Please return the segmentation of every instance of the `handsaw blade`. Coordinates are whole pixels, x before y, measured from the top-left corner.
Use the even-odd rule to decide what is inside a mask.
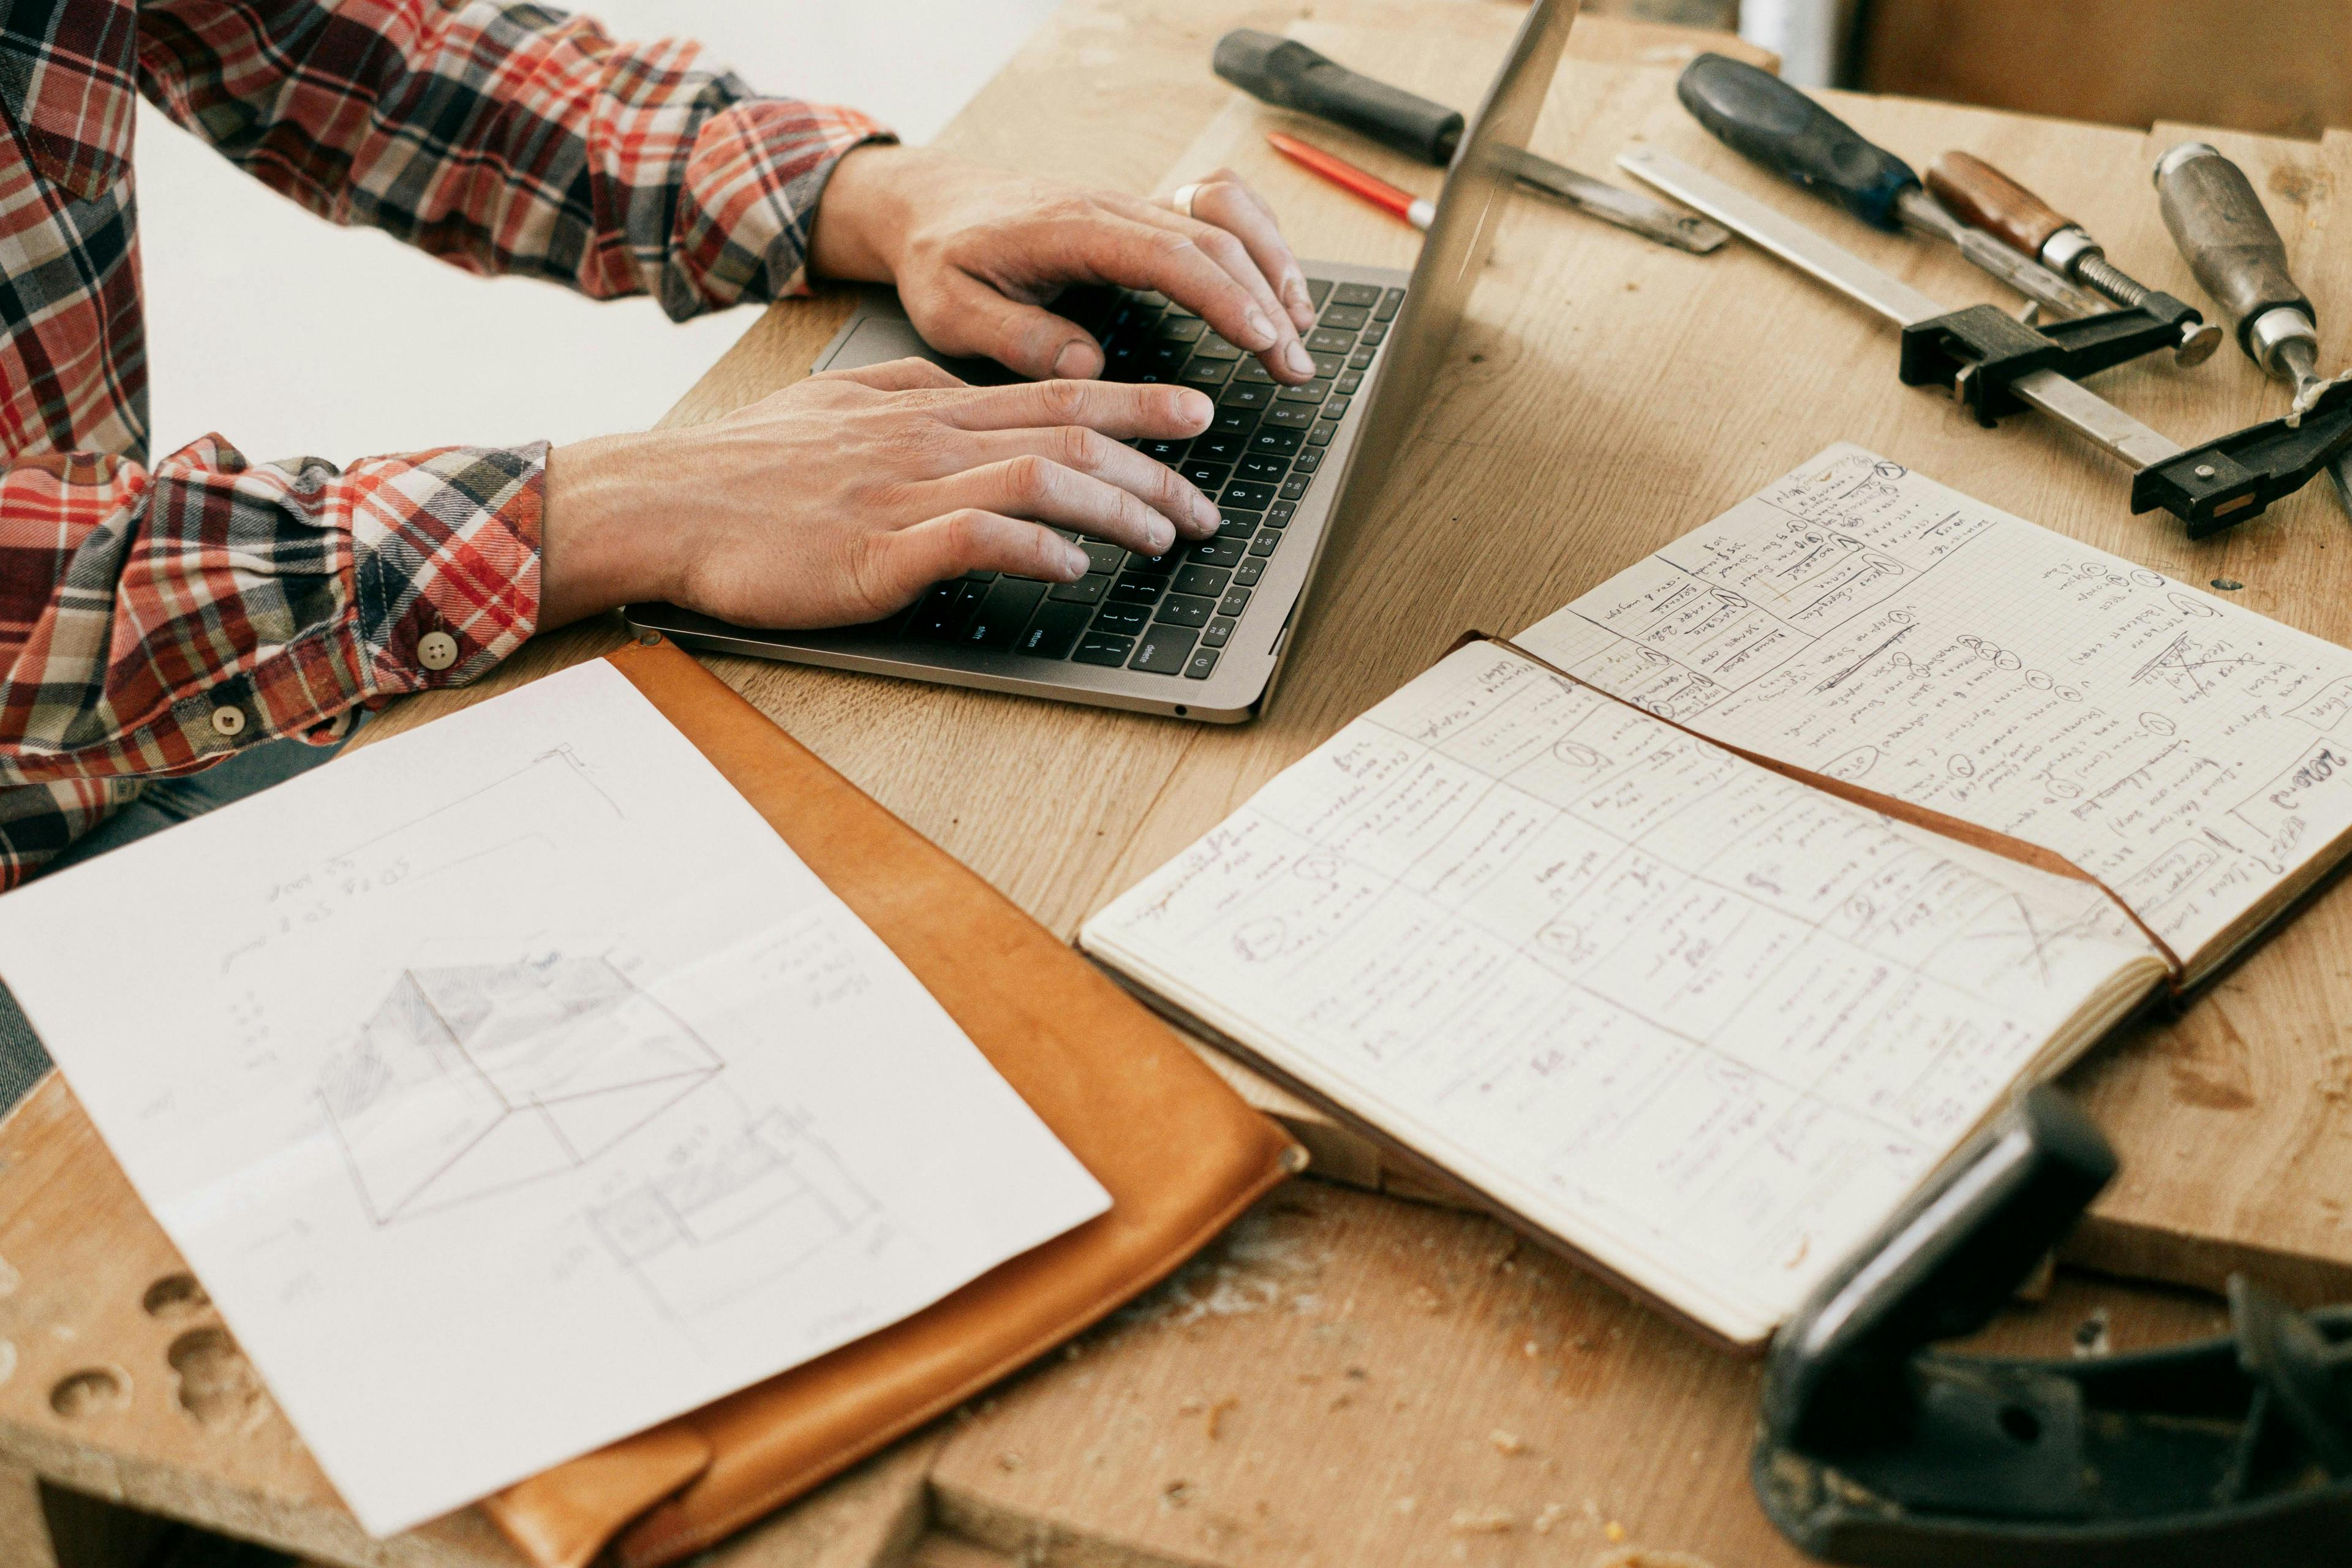
[[[1660,243],[1697,254],[1708,254],[1728,239],[1727,230],[1706,218],[1684,211],[1643,195],[1593,178],[1518,148],[1506,146],[1496,149],[1505,165],[1519,181],[1559,197],[1581,211]]]

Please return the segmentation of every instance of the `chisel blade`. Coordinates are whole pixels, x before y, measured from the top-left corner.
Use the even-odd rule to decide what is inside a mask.
[[[1510,172],[1523,183],[1557,196],[1580,211],[1637,233],[1656,242],[1696,254],[1706,254],[1722,246],[1729,237],[1727,230],[1715,223],[1643,195],[1581,174],[1518,148],[1497,148]]]

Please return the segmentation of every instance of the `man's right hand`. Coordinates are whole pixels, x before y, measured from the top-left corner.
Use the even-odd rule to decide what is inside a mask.
[[[1064,380],[977,389],[926,361],[910,359],[812,377],[709,426],[592,440],[557,448],[548,459],[540,630],[627,602],[663,599],[739,625],[804,629],[875,621],[909,604],[927,585],[980,569],[1066,582],[1087,572],[1085,552],[1051,531],[1072,530],[1150,555],[1215,533],[1219,514],[1210,500],[1165,465],[1121,444],[1131,437],[1184,439],[1207,427],[1213,406],[1202,393],[1171,386]]]

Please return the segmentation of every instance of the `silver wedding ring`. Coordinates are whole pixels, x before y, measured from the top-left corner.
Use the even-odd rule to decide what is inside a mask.
[[[1188,218],[1194,218],[1193,201],[1203,186],[1200,182],[1183,185],[1174,192],[1171,197],[1171,203],[1174,208]]]

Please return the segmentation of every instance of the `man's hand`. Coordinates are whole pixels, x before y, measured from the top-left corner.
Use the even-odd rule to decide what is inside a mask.
[[[972,388],[929,362],[907,359],[855,371],[817,374],[710,426],[593,440],[559,448],[549,457],[543,533],[541,630],[629,601],[664,599],[741,625],[806,628],[874,621],[908,604],[929,584],[982,569],[1068,582],[1087,571],[1087,554],[1044,525],[1078,531],[1153,556],[1216,531],[1217,509],[1171,468],[1120,444],[1123,438],[1186,438],[1207,427],[1213,405],[1199,391],[1058,379],[996,388]]]
[[[1222,170],[1193,188],[1190,217],[1164,204],[990,171],[921,149],[876,145],[850,152],[834,170],[819,205],[812,243],[812,270],[829,277],[893,283],[916,328],[930,345],[950,355],[988,356],[1027,376],[1091,378],[1104,368],[1102,349],[1086,331],[1045,308],[1066,284],[1097,283],[1159,291],[1202,316],[1220,336],[1257,356],[1276,378],[1297,384],[1312,378],[1314,366],[1298,337],[1316,321],[1305,280],[1267,205],[1232,171]]]

